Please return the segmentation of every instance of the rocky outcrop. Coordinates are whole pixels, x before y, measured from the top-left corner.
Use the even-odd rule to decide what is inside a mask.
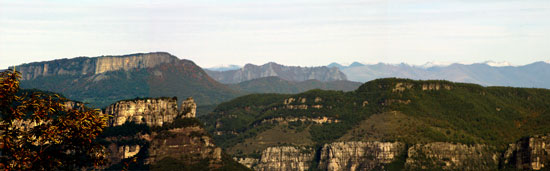
[[[313,149],[305,147],[283,146],[277,147],[269,147],[261,152],[261,157],[258,161],[253,168],[254,170],[267,171],[281,171],[292,170],[301,171],[308,170],[310,163],[313,159],[315,151]]]
[[[422,90],[426,91],[427,90],[441,90],[439,89],[451,90],[451,85],[446,84],[432,83],[426,83],[422,85]]]
[[[128,100],[120,101],[107,107],[105,111],[106,114],[113,115],[109,122],[110,126],[118,126],[123,124],[127,122],[134,122],[137,124],[141,124],[143,123],[149,126],[161,126],[165,123],[171,123],[178,114],[177,102],[177,98],[155,98],[151,99],[144,99]]]
[[[324,106],[321,104],[316,104],[323,101],[322,100],[320,97],[316,97],[313,102],[315,103],[313,104],[307,105],[306,102],[307,102],[307,98],[303,97],[298,97],[297,101],[296,98],[291,97],[287,99],[284,99],[283,104],[284,104],[283,108],[287,109],[300,110],[307,110],[308,108],[319,109],[323,108]],[[277,110],[276,106],[275,108],[274,106],[273,110]],[[328,108],[331,108],[331,106],[328,106]]]
[[[258,163],[259,159],[252,158],[248,157],[240,158],[235,157],[234,160],[235,160],[239,163],[249,168],[254,168]]]
[[[290,122],[309,122],[317,124],[332,123],[336,123],[340,122],[340,120],[327,117],[275,117],[277,118],[265,119],[260,122],[260,124],[271,123],[287,124]]]
[[[206,70],[207,74],[216,80],[223,83],[232,84],[259,78],[269,77],[272,76],[276,76],[289,81],[302,81],[315,79],[321,81],[326,81],[347,80],[346,76],[337,68],[319,67],[298,67],[286,66],[280,65],[272,62],[260,66],[249,64],[238,70],[220,71],[212,71]]]
[[[202,159],[208,159],[211,165],[215,165],[220,163],[222,159],[222,149],[214,145],[212,138],[210,138],[205,130],[197,126],[190,127],[178,128],[153,134],[150,147],[149,148],[149,156],[146,162],[148,164],[152,164],[164,158],[169,157],[185,161],[199,161]]]
[[[325,144],[321,150],[320,154],[319,169],[335,171],[344,170],[371,170],[377,168],[383,169],[383,164],[388,164],[395,160],[399,155],[405,151],[405,144],[398,142],[365,142],[354,141],[350,142],[337,142],[329,144]]]
[[[547,135],[540,135],[536,136],[524,138],[513,144],[510,144],[508,150],[504,153],[503,164],[504,166],[518,169],[523,170],[538,170],[545,169],[549,168],[550,162],[550,137]]]
[[[195,118],[196,114],[197,105],[192,97],[188,97],[185,101],[182,101],[181,108],[181,117],[188,118]]]
[[[441,142],[434,142],[436,143],[421,144],[417,144],[409,148],[405,166],[409,170],[431,170],[435,169],[452,170],[496,170],[498,167],[498,153],[485,145],[471,145],[457,144]]]
[[[202,168],[207,169],[213,169],[221,167],[228,162],[222,158],[222,149],[218,147],[214,144],[213,140],[195,117],[196,111],[196,105],[191,97],[182,102],[181,110],[178,112],[177,102],[177,98],[151,98],[149,99],[141,99],[122,101],[116,103],[110,106],[106,111],[114,117],[111,121],[111,126],[116,126],[109,129],[109,136],[104,139],[107,145],[111,164],[108,169],[116,169],[115,165],[125,162],[130,162],[130,158],[135,159],[142,165],[155,165],[164,159],[169,158],[185,165],[198,165]],[[146,124],[146,126],[142,125],[131,124],[127,125],[125,121],[133,121],[138,124]],[[147,128],[147,126],[163,126],[161,127]],[[206,164],[202,161],[208,161]]]
[[[66,75],[93,75],[100,74],[111,71],[123,70],[126,71],[134,69],[151,68],[161,64],[174,62],[180,60],[177,58],[167,53],[161,52],[156,52],[154,53],[144,53],[119,56],[104,56],[91,58],[87,57],[82,57],[70,59],[65,59],[43,62],[38,62],[20,65],[16,67],[16,70],[21,72],[22,80],[29,80],[37,78],[41,76]]]
[[[423,144],[417,144],[407,148],[403,142],[354,141],[329,143],[324,145],[321,149],[316,151],[312,148],[291,146],[270,147],[262,151],[260,158],[245,157],[241,158],[235,158],[238,162],[254,170],[307,170],[311,167],[322,170],[387,170],[390,165],[398,165],[406,170],[490,170],[507,169],[530,170],[546,170],[550,164],[550,138],[547,134],[520,139],[517,143],[511,144],[507,151],[503,153],[498,151],[495,147],[482,144],[467,145],[458,143],[438,142]],[[310,165],[317,162],[319,165]],[[316,160],[314,156],[319,156]]]
[[[109,106],[105,109],[105,113],[111,115],[112,117],[109,122],[110,126],[118,126],[128,122],[134,122],[137,124],[146,124],[149,126],[161,126],[166,123],[171,123],[176,118],[194,118],[196,114],[196,104],[191,97],[184,101],[182,103],[180,110],[178,110],[177,101],[177,97],[171,98],[153,98],[145,99],[123,100]]]

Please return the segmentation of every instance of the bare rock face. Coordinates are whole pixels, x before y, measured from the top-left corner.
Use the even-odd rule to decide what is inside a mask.
[[[172,57],[166,53],[149,53],[145,54],[122,56],[123,57],[117,56],[109,56],[98,58],[96,58],[95,74],[100,74],[106,72],[112,71],[123,70],[127,71],[132,69],[151,68],[164,63],[168,63],[177,61],[179,59]]]
[[[259,159],[258,159],[247,157],[243,158],[234,158],[234,160],[243,165],[249,168],[253,168],[256,164],[258,164]]]
[[[144,123],[150,126],[161,126],[165,123],[169,123],[173,121],[176,116],[178,115],[177,100],[176,98],[154,98],[150,99],[141,99],[120,101],[107,107],[105,113],[114,116],[109,122],[110,126],[118,126],[123,124],[126,122],[135,122],[136,124],[140,124]]]
[[[350,142],[337,142],[329,144],[325,144],[321,150],[320,155],[319,169],[335,171],[344,170],[371,170],[377,168],[383,168],[383,166],[381,165],[390,163],[398,157],[405,149],[404,143],[396,142],[367,142],[354,141]]]
[[[109,122],[110,126],[118,126],[123,124],[126,122],[134,122],[137,124],[145,123],[149,126],[161,126],[166,123],[170,123],[177,118],[195,118],[197,106],[192,97],[190,97],[186,100],[182,102],[181,113],[178,109],[177,102],[177,98],[150,98],[146,99],[124,100],[111,105],[106,108],[105,113],[113,116]]]
[[[305,147],[283,146],[277,147],[270,147],[261,152],[261,159],[242,159],[238,161],[244,165],[252,166],[252,169],[262,171],[283,171],[290,170],[301,171],[308,170],[310,163],[313,159],[315,151],[313,149]]]
[[[64,107],[69,110],[76,109],[76,110],[80,110],[84,108],[84,104],[80,102],[71,101],[67,101],[65,102],[64,103]]]
[[[206,130],[198,125],[189,122],[193,121],[195,123],[199,122],[194,118],[196,113],[196,105],[193,98],[189,98],[182,103],[181,111],[178,111],[177,98],[151,98],[147,99],[141,99],[121,101],[109,106],[106,110],[107,114],[114,115],[110,122],[110,127],[122,125],[127,121],[132,121],[138,124],[145,124],[148,126],[161,126],[164,124],[169,124],[180,118],[192,118],[179,124],[175,127],[161,127],[154,131],[144,132],[130,135],[106,137],[106,139],[109,143],[108,148],[110,155],[111,164],[119,163],[125,159],[135,157],[142,158],[144,164],[154,164],[165,158],[169,157],[191,165],[201,161],[208,160],[209,162],[208,168],[218,168],[222,166],[222,149],[216,146]],[[112,129],[123,129],[120,127],[116,127]]]
[[[498,153],[485,145],[471,145],[457,144],[441,142],[434,142],[436,143],[420,144],[416,144],[408,149],[408,157],[405,166],[407,170],[431,170],[435,169],[452,170],[497,170],[498,166]]]
[[[521,170],[536,170],[547,169],[550,164],[550,137],[546,135],[540,135],[526,138],[520,140],[514,144],[510,144],[509,149],[505,152],[503,161],[505,166],[511,166]]]
[[[30,80],[41,76],[64,75],[93,75],[100,74],[111,71],[123,70],[127,71],[132,69],[151,68],[164,63],[169,63],[177,61],[179,59],[167,53],[161,52],[157,52],[153,53],[144,53],[120,56],[106,56],[90,58],[86,57],[82,57],[71,59],[65,59],[43,62],[38,62],[21,65],[15,68],[22,73],[22,80]]]
[[[188,118],[195,118],[196,114],[196,112],[197,106],[192,97],[190,97],[185,100],[185,101],[182,102],[181,107],[181,117]]]

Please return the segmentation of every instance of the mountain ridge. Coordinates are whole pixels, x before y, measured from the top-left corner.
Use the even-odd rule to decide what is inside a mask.
[[[103,107],[118,100],[139,97],[158,97],[165,96],[169,97],[178,96],[183,99],[187,96],[192,96],[196,98],[198,104],[203,105],[215,104],[242,94],[212,79],[198,66],[190,60],[180,59],[166,52],[155,52],[153,53],[140,53],[127,55],[115,56],[83,57],[25,64],[15,67],[23,76],[21,83],[21,88],[34,88],[61,93],[72,99],[85,102],[97,107]]]
[[[270,62],[259,66],[252,64],[247,64],[243,67],[237,70],[219,71],[214,71],[206,70],[207,73],[214,79],[222,83],[228,84],[237,83],[254,79],[259,78],[273,76],[277,76],[285,80],[292,81],[303,81],[307,80],[314,79],[321,81],[348,80],[346,76],[336,68],[329,68],[325,66],[317,67],[307,67],[287,66],[278,64],[273,62]]]

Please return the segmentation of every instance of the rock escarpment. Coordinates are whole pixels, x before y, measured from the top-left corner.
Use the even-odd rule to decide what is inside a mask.
[[[321,150],[320,155],[319,169],[335,171],[344,170],[371,170],[376,168],[383,169],[383,164],[388,164],[395,160],[405,149],[405,144],[398,142],[367,142],[353,141],[351,142],[337,142],[329,144],[325,144]]]
[[[280,65],[272,62],[260,66],[249,64],[238,70],[220,71],[212,71],[206,70],[207,74],[216,80],[220,82],[229,84],[238,83],[254,79],[275,76],[279,77],[285,80],[292,81],[302,81],[315,79],[321,81],[326,81],[347,80],[346,76],[337,68],[319,67],[296,67],[286,66]]]
[[[41,76],[66,75],[93,75],[100,74],[111,71],[123,70],[127,71],[132,69],[151,68],[161,64],[174,62],[179,60],[176,57],[164,52],[158,52],[154,53],[143,53],[120,56],[104,56],[91,58],[85,57],[80,57],[72,59],[65,59],[43,62],[38,62],[20,65],[16,69],[22,73],[22,80],[29,80],[37,78]]]
[[[469,145],[438,142],[434,143],[422,144],[416,144],[408,149],[408,157],[405,165],[407,169],[412,170],[440,169],[447,170],[496,170],[498,167],[498,153],[485,145]]]
[[[524,170],[535,170],[548,169],[550,164],[550,137],[547,135],[537,135],[539,136],[528,137],[524,138],[513,144],[510,144],[507,150],[504,155],[503,165],[509,167]]]
[[[179,111],[176,98],[151,98],[122,101],[118,102],[110,106],[106,110],[107,114],[113,115],[110,126],[104,133],[104,139],[110,155],[110,165],[104,169],[111,170],[118,170],[126,163],[136,163],[129,168],[132,169],[148,169],[149,166],[159,168],[170,168],[174,163],[179,166],[184,165],[189,167],[181,169],[187,169],[196,167],[204,169],[213,169],[223,167],[230,161],[224,160],[222,150],[214,144],[213,140],[195,117],[196,111],[196,105],[193,99],[189,98],[182,103]]]
[[[502,169],[499,165],[499,156],[502,154],[496,151],[493,147],[481,144],[471,145],[441,142],[436,142],[424,144],[418,144],[408,147],[403,142],[354,141],[336,142],[323,145],[318,151],[311,148],[291,146],[285,146],[269,147],[261,152],[261,158],[235,158],[238,162],[254,170],[307,170],[313,168],[324,170],[336,171],[345,170],[384,170],[391,169],[420,170],[493,170]],[[540,150],[533,158],[539,157],[541,159],[547,156],[542,155],[541,148],[536,148]],[[524,169],[535,169],[534,164],[528,163],[529,167],[517,168]],[[548,160],[537,164],[537,166],[541,166],[546,165]]]
[[[270,147],[264,150],[260,159],[256,167],[259,170],[300,170],[298,171],[308,170],[309,164],[313,158],[314,151],[305,147],[281,146],[283,147]]]
[[[180,108],[181,112],[181,117],[188,118],[194,118],[196,117],[196,113],[197,105],[192,97],[188,97],[184,102],[183,100]]]
[[[166,123],[171,123],[176,117],[189,118],[194,118],[196,114],[196,105],[194,102],[193,98],[189,98],[185,101],[182,102],[181,113],[178,109],[177,102],[177,98],[154,98],[144,99],[126,100],[120,101],[107,107],[105,111],[106,114],[112,115],[112,118],[109,122],[110,126],[118,126],[128,122],[134,122],[137,124],[146,124],[149,126],[161,126]]]
[[[246,166],[255,170],[264,171],[278,171],[293,170],[300,171],[309,170],[310,162],[313,160],[315,152],[312,148],[305,147],[285,146],[279,146],[277,147],[269,147],[261,152],[261,156],[259,159],[249,158],[236,158],[237,161]]]
[[[168,53],[162,52],[154,52],[115,56],[81,57],[23,64],[14,68],[22,74],[21,88],[30,89],[37,89],[61,93],[70,99],[87,103],[89,107],[100,108],[105,108],[109,105],[121,100],[139,97],[178,97],[181,103],[186,97],[193,96],[200,105],[212,105],[237,96],[241,93],[218,82],[208,76],[205,71],[190,60],[180,59]]]
[[[165,63],[169,63],[174,62],[178,60],[177,58],[166,53],[149,53],[147,54],[142,54],[123,56],[122,57],[118,56],[108,56],[99,58],[95,58],[96,60],[95,70],[94,74],[100,74],[106,72],[119,70],[123,70],[127,71],[132,69],[151,68],[159,65]]]

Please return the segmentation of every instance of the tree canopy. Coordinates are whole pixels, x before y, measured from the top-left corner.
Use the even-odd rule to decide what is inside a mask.
[[[0,130],[1,134],[0,141],[0,169],[5,170],[74,170],[82,168],[98,167],[104,164],[106,160],[105,154],[105,148],[95,141],[107,125],[108,116],[102,114],[98,111],[84,107],[72,107],[70,101],[56,94],[49,94],[38,92],[27,92],[21,93],[19,87],[20,73],[10,69],[0,73]]]

